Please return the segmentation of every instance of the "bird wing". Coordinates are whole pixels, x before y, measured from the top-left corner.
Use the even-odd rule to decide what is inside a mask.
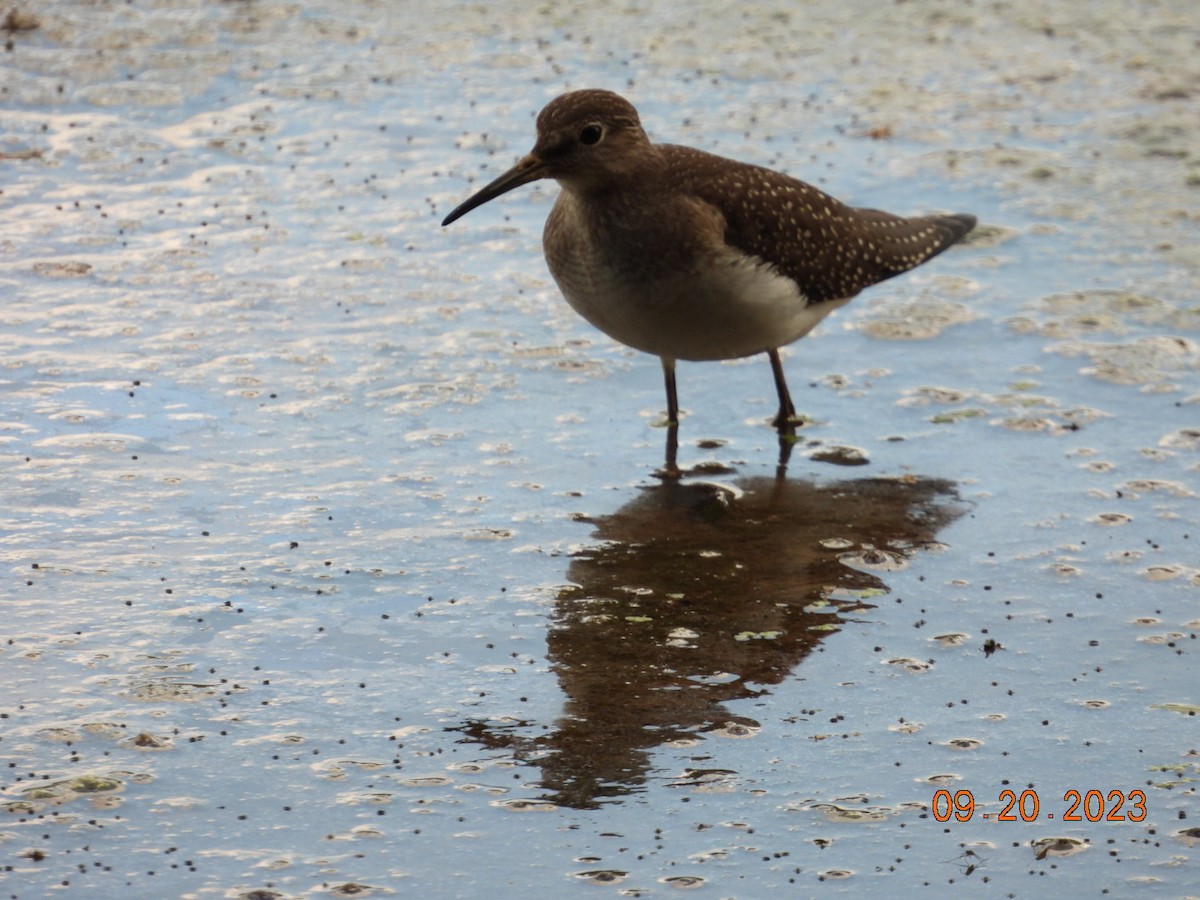
[[[878,210],[852,208],[813,186],[773,170],[730,160],[690,148],[665,144],[662,148],[668,171],[679,188],[718,209],[725,222],[724,239],[729,246],[760,259],[796,282],[810,304],[849,299],[866,287],[914,268],[956,242],[974,227],[975,217],[965,215],[902,217]]]

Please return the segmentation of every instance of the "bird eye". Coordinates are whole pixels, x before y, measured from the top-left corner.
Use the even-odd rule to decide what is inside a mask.
[[[602,139],[604,132],[602,127],[597,124],[591,124],[584,127],[580,133],[580,142],[586,145],[595,145]]]

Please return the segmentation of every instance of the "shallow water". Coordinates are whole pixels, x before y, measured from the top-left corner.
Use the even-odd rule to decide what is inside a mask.
[[[916,4],[637,8],[452,6],[435,11],[376,4],[49,4],[1,57],[0,410],[4,640],[0,643],[1,887],[7,896],[272,897],[389,895],[662,895],[693,886],[718,896],[883,896],[966,887],[1034,897],[1062,891],[1195,893],[1198,591],[1200,427],[1195,16],[1176,4],[1091,3],[1085,10]],[[849,201],[908,213],[943,207],[980,215],[973,239],[912,274],[867,291],[784,358],[805,426],[781,481],[766,360],[680,366],[682,484],[656,479],[665,440],[659,365],[594,333],[559,299],[540,258],[540,229],[555,187],[535,184],[440,229],[443,215],[530,146],[533,114],[554,94],[582,85],[617,88],[638,105],[650,135],[789,170]],[[941,789],[975,800],[970,822],[950,816]]]

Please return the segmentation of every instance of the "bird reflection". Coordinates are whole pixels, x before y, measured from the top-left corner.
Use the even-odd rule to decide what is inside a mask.
[[[647,488],[615,513],[594,520],[596,544],[574,557],[566,575],[573,585],[558,592],[548,639],[548,657],[567,698],[561,718],[549,728],[528,721],[503,725],[475,720],[455,727],[467,741],[505,750],[540,767],[544,798],[569,807],[588,808],[635,792],[648,776],[651,750],[669,741],[702,739],[706,732],[752,727],[758,723],[730,714],[725,703],[761,695],[790,674],[839,625],[872,606],[867,600],[888,589],[881,576],[900,566],[964,510],[950,481],[915,478],[878,478],[821,483],[747,477],[726,484],[669,480]]]

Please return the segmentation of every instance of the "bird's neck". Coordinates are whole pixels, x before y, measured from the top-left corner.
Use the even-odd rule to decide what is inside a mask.
[[[582,204],[586,205],[602,199],[610,203],[614,197],[624,194],[634,196],[647,185],[657,183],[666,162],[655,145],[647,142],[619,155],[606,159],[601,163],[583,170],[559,174],[555,176],[561,187]]]

